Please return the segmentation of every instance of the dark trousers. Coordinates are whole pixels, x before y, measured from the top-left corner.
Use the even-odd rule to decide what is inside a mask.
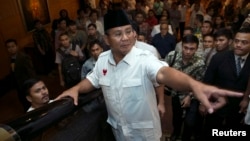
[[[182,141],[190,141],[192,136],[194,137],[195,141],[200,141],[201,136],[202,132],[203,124],[203,119],[199,112],[199,101],[195,99],[194,98],[191,102],[190,107],[187,111],[184,120],[184,124],[183,128]]]
[[[172,102],[173,120],[173,132],[172,136],[173,138],[178,137],[181,133],[181,129],[184,122],[182,137],[182,139],[183,141],[187,141],[191,140],[191,136],[193,135],[197,136],[202,132],[199,132],[201,127],[196,125],[201,125],[196,123],[198,122],[199,124],[201,119],[198,111],[198,107],[199,103],[198,101],[194,99],[192,100],[189,108],[185,108],[185,109],[181,107],[181,104],[178,96],[174,96],[173,98],[172,96]],[[183,114],[183,110],[187,111],[185,112],[187,113]]]
[[[180,101],[179,102],[179,97],[177,96],[173,96],[172,99],[172,108],[173,116],[172,120],[173,124],[173,132],[172,136],[174,137],[178,137],[181,133],[181,129],[183,121],[182,114],[183,116],[183,108],[181,108]]]

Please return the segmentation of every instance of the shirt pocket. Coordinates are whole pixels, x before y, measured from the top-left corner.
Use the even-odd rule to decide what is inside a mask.
[[[123,95],[125,99],[128,99],[128,101],[133,100],[131,101],[136,101],[141,99],[143,94],[142,94],[143,92],[141,79],[126,79],[128,80],[124,80],[123,83],[122,88],[123,86]]]
[[[111,83],[110,79],[105,79],[107,78],[103,79],[100,79],[99,82],[100,87],[101,86],[104,96],[105,97],[108,99],[114,99],[113,92],[111,88]]]

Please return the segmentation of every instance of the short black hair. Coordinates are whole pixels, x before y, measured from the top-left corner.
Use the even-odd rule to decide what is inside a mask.
[[[187,26],[183,29],[186,30],[190,30],[192,34],[194,33],[194,29],[190,26]]]
[[[96,30],[97,28],[96,24],[92,23],[90,23],[87,27],[87,28],[92,27],[94,27]]]
[[[33,86],[40,81],[43,81],[41,79],[37,78],[31,78],[27,80],[23,83],[22,88],[22,93],[26,95],[25,96],[31,95],[30,94],[30,90],[32,86]]]
[[[241,28],[235,33],[250,33],[250,28],[248,27],[243,27],[245,28]]]
[[[72,26],[76,25],[76,22],[72,20],[71,19],[68,23],[68,26]]]
[[[199,14],[196,14],[195,20],[196,19],[200,22],[202,23],[204,19],[203,15]]]
[[[210,25],[210,27],[214,28],[213,27],[213,23],[210,21],[206,20],[202,22],[205,23],[206,23]]]
[[[221,37],[219,36],[224,36],[228,39],[233,39],[233,34],[232,30],[225,28],[221,28],[217,30],[214,34],[214,38]]]
[[[60,34],[59,35],[58,39],[60,40],[61,37],[65,35],[69,37],[69,34],[67,32],[63,32]]]
[[[6,47],[8,43],[13,42],[17,45],[17,41],[16,40],[11,38],[12,39],[8,39],[5,41],[5,45]]]
[[[61,9],[59,12],[60,17],[62,17],[62,13],[65,12],[68,17],[68,11],[65,9]]]
[[[59,24],[63,21],[65,21],[67,26],[68,26],[68,22],[67,19],[63,18],[59,18],[57,21],[58,25]]]
[[[82,11],[85,12],[83,8],[81,8],[77,10],[77,13],[79,16]]]
[[[92,47],[96,44],[100,46],[102,48],[103,48],[103,44],[97,39],[93,40],[89,42],[88,50],[90,51]]]
[[[194,35],[190,34],[192,35],[187,35],[182,38],[182,44],[185,43],[196,43],[198,48],[199,42],[198,38]]]
[[[142,32],[140,32],[139,31],[138,36],[144,36],[146,39],[146,33]]]
[[[211,34],[207,34],[203,35],[203,39],[208,36],[213,38],[214,40],[214,35],[210,33]]]
[[[90,18],[93,14],[97,14],[97,17],[99,17],[99,14],[97,10],[93,9],[92,9],[89,15]]]

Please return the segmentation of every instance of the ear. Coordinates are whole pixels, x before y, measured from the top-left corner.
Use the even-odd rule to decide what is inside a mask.
[[[230,39],[229,42],[230,47],[231,46],[233,42],[233,39]]]
[[[136,40],[138,36],[135,30],[133,30],[134,37]]]
[[[109,47],[110,45],[108,39],[108,35],[104,35],[104,37],[103,37],[105,42]]]
[[[32,98],[30,96],[26,96],[26,99],[30,102],[32,103]]]

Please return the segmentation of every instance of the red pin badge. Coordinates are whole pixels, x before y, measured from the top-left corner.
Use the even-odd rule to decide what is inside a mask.
[[[103,69],[103,75],[105,76],[107,72],[107,69]]]

